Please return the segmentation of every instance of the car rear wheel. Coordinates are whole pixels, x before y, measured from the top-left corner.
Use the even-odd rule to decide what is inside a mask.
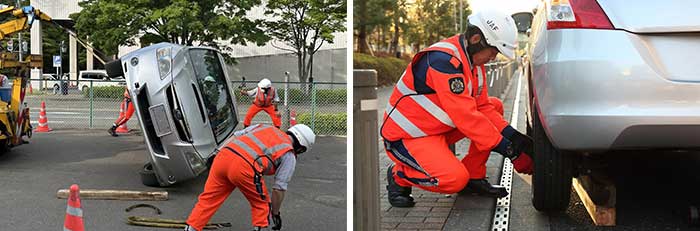
[[[560,212],[565,210],[568,206],[571,194],[572,176],[572,155],[556,149],[548,138],[540,121],[537,108],[533,107],[533,117],[534,149],[535,153],[534,158],[534,171],[532,179],[533,205],[538,211],[547,212]]]
[[[154,187],[160,187],[160,183],[159,183],[152,164],[151,162],[147,162],[139,172],[141,179],[142,183],[147,186]]]

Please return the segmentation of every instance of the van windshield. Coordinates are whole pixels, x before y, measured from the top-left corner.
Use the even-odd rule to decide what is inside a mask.
[[[204,101],[203,103],[216,139],[217,145],[226,140],[237,124],[236,116],[232,107],[233,103],[228,90],[227,83],[218,53],[216,51],[204,49],[191,49],[189,53],[194,69],[199,88]]]

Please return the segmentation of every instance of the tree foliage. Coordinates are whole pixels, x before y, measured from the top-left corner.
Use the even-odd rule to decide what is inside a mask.
[[[287,47],[273,43],[274,46],[280,49],[289,51],[297,55],[299,80],[305,82],[312,76],[313,55],[319,50],[324,43],[333,43],[334,36],[333,33],[338,32],[345,31],[345,25],[347,14],[347,0],[268,0],[265,14],[271,18],[265,25],[270,35],[277,41],[284,43]]]
[[[466,19],[471,12],[467,1],[463,0],[462,8],[460,9],[459,1],[441,0],[361,0],[356,2],[354,14],[355,19],[354,28],[357,39],[358,51],[362,53],[380,52],[393,54],[400,50],[416,52],[426,46],[445,38],[462,32],[459,25],[459,12],[462,11],[462,28],[465,29]]]
[[[116,54],[120,45],[135,45],[138,39],[143,46],[160,42],[168,42],[185,45],[202,45],[217,48],[228,54],[233,50],[230,45],[251,43],[261,45],[270,40],[261,27],[262,20],[245,18],[245,13],[253,7],[261,4],[261,0],[201,0],[197,1],[181,0],[86,0],[79,3],[83,10],[70,16],[76,21],[76,29],[81,36],[86,36],[88,40],[109,55]]]

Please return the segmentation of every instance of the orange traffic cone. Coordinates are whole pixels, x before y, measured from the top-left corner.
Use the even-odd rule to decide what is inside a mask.
[[[33,131],[36,132],[49,132],[53,130],[48,126],[48,120],[46,114],[46,108],[45,103],[43,100],[42,102],[39,117],[39,121],[38,119],[39,124],[37,128]]]
[[[124,134],[129,132],[129,130],[127,126],[127,123],[124,123],[118,127],[115,131],[115,132],[120,134]],[[125,115],[124,108],[125,110],[125,104],[124,100],[121,104],[119,118],[123,118]]]
[[[290,113],[290,122],[291,126],[293,126],[297,124],[296,117],[296,112],[293,108]]]
[[[81,207],[81,204],[79,196],[79,189],[78,185],[74,184],[70,186],[70,194],[68,199],[67,206],[66,214],[64,224],[64,230],[77,231],[84,231],[83,216],[83,211]]]

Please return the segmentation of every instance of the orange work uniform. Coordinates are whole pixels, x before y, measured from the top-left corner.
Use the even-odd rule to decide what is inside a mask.
[[[197,230],[201,230],[227,198],[234,189],[239,188],[250,204],[252,215],[252,222],[254,226],[265,227],[269,226],[270,206],[270,199],[262,175],[273,175],[279,166],[284,155],[293,155],[292,141],[289,136],[277,128],[267,125],[257,125],[247,129],[245,134],[232,138],[227,145],[219,151],[214,160],[207,179],[204,190],[199,196],[198,201],[187,220],[187,224]]]
[[[130,96],[127,89],[126,91],[125,89],[124,94],[123,93],[124,98],[120,106],[120,107],[124,109],[124,113],[119,115],[118,119],[114,122],[115,127],[118,127],[126,123],[131,118],[133,114],[135,109]]]
[[[269,115],[272,120],[274,126],[279,128],[281,125],[281,119],[276,115],[275,108],[273,101],[279,100],[275,87],[271,87],[266,94],[263,88],[257,87],[254,93],[255,98],[252,105],[249,107],[248,111],[244,120],[244,126],[246,127],[250,125],[253,118],[260,110],[265,111]]]
[[[454,193],[463,189],[470,179],[480,179],[485,177],[486,171],[485,165],[491,150],[499,144],[503,138],[500,132],[509,124],[503,118],[503,103],[495,97],[489,97],[484,66],[472,67],[465,47],[463,36],[457,35],[439,42],[416,54],[392,92],[384,117],[384,122],[380,131],[385,143],[387,154],[396,164],[392,173],[397,184],[404,187],[416,186],[429,191],[444,193]],[[460,162],[448,146],[466,137],[471,140],[468,155]],[[444,72],[437,67],[445,67],[453,72]],[[421,68],[418,63],[424,64],[427,58],[428,62]],[[431,55],[439,58],[428,59]]]

